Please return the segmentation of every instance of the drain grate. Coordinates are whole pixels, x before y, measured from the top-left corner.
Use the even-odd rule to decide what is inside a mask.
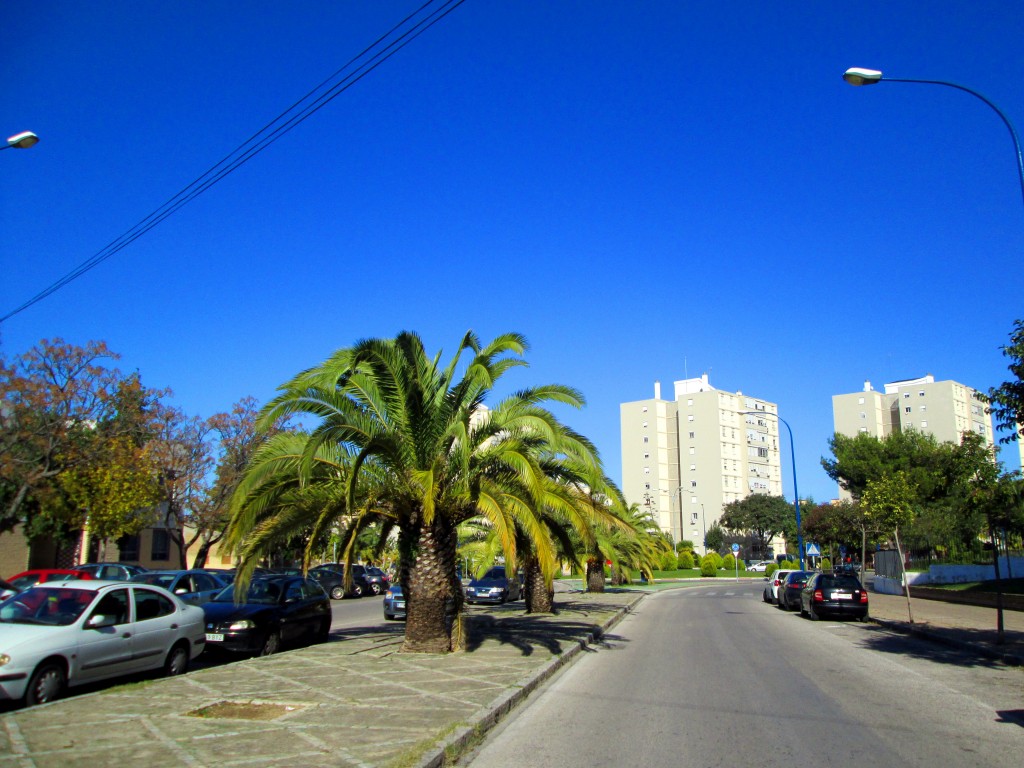
[[[245,719],[250,720],[273,720],[301,708],[297,705],[261,702],[244,702],[222,701],[187,712],[186,716],[205,718]]]

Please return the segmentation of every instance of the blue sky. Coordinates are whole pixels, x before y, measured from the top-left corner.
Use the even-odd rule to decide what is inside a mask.
[[[279,383],[358,339],[415,329],[430,348],[451,350],[467,328],[486,338],[514,329],[531,340],[530,369],[511,374],[511,387],[553,381],[580,387],[589,406],[565,418],[597,443],[612,476],[620,477],[618,403],[652,396],[653,384],[708,372],[714,386],[774,400],[794,430],[800,493],[824,501],[836,491],[819,466],[832,430],[831,395],[929,373],[986,390],[1009,376],[999,349],[1020,316],[1024,210],[1009,132],[983,103],[951,88],[893,83],[854,89],[840,78],[850,65],[877,68],[894,77],[954,80],[983,92],[1024,128],[1020,43],[1024,19],[1014,3],[893,2],[856,8],[824,2],[468,2],[274,145],[142,238],[66,288],[2,324],[0,352],[17,355],[42,338],[104,339],[149,386],[173,388],[177,405],[205,417],[250,394],[265,402]],[[134,225],[415,8],[410,2],[65,2],[29,4],[7,18],[0,33],[0,132],[35,131],[43,138],[36,148],[0,153],[0,316],[12,310]],[[792,494],[788,448],[784,447],[784,488]]]

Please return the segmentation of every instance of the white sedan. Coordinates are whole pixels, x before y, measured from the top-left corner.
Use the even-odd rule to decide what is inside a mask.
[[[162,588],[145,585],[83,580],[40,585],[19,593],[0,604],[0,699],[24,700],[29,706],[56,700],[67,687],[150,670],[161,670],[168,675],[182,674],[205,647],[204,613],[201,608],[189,606]]]

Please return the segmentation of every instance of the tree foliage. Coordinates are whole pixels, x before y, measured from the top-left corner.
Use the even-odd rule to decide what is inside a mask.
[[[989,390],[987,398],[990,404],[989,411],[996,419],[997,430],[1009,433],[1000,438],[1001,443],[1009,443],[1017,440],[1024,436],[1024,320],[1017,319],[1014,323],[1014,327],[1010,337],[1010,343],[1001,348],[1003,355],[1011,360],[1007,368],[1014,377],[1003,382],[1000,386]]]
[[[752,494],[744,498],[730,502],[724,508],[720,521],[722,526],[729,531],[738,534],[748,534],[753,537],[761,552],[767,551],[767,545],[774,536],[795,531],[795,509],[783,497],[760,494]]]

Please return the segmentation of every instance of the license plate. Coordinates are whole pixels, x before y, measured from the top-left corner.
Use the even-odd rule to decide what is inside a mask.
[[[394,604],[396,609],[404,609],[405,607],[405,602],[403,601],[399,601],[401,602],[397,602]]]
[[[833,599],[838,600],[852,600],[852,595],[840,593],[833,593]]]
[[[206,640],[209,642],[224,642],[224,634],[218,634],[206,633]]]

